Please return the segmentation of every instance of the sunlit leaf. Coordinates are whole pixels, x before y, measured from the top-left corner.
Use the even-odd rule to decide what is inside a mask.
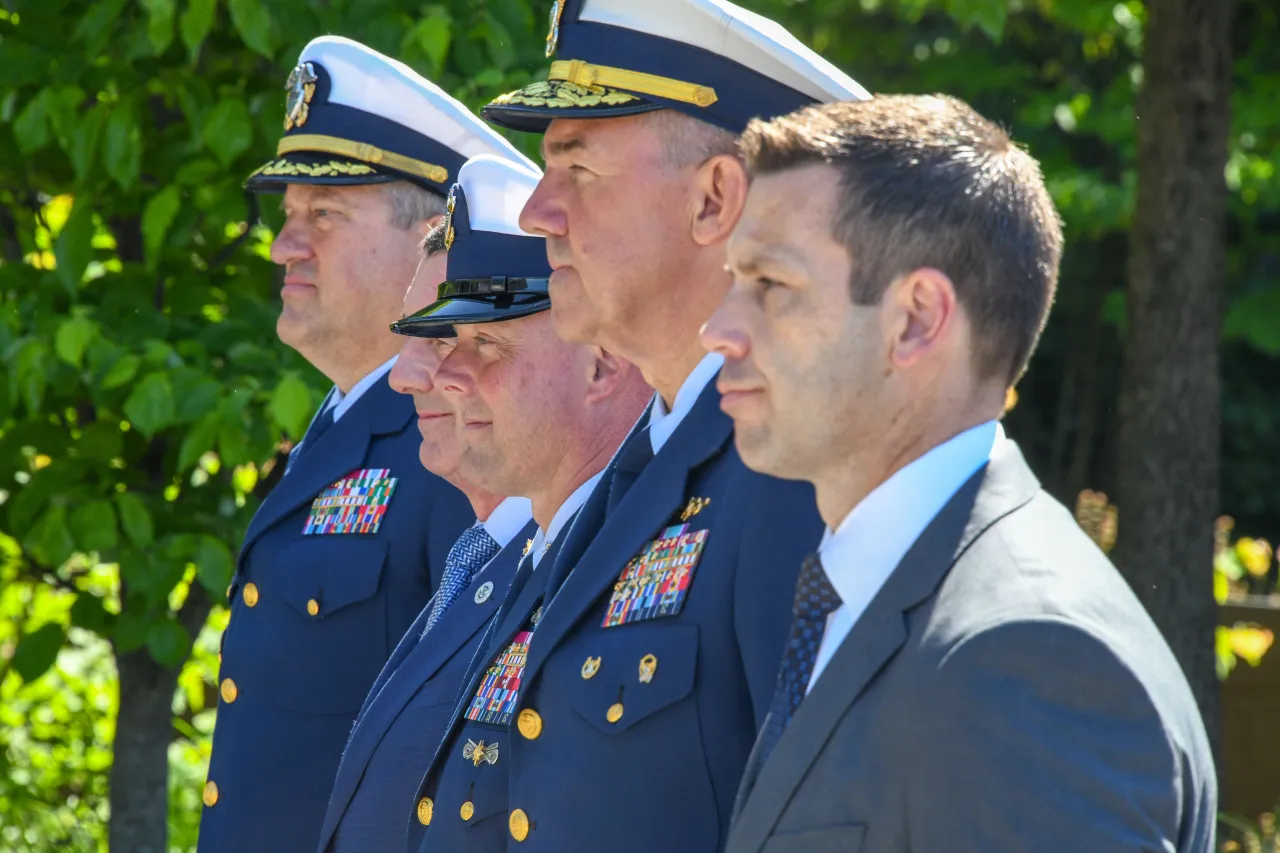
[[[277,424],[287,432],[293,439],[299,439],[308,426],[313,410],[310,392],[305,383],[295,374],[287,374],[278,383],[272,397],[270,407],[271,413]]]
[[[154,195],[149,199],[144,209],[141,226],[143,234],[147,268],[153,270],[157,267],[166,235],[178,211],[181,201],[181,193],[176,185],[170,185]]]
[[[55,339],[55,351],[60,359],[78,369],[81,365],[85,349],[97,332],[97,325],[78,312],[62,322],[59,326]]]
[[[93,213],[91,203],[88,197],[82,196],[77,199],[69,217],[58,236],[55,246],[58,276],[67,290],[74,291],[80,283],[86,268],[93,256],[92,240],[93,234]]]

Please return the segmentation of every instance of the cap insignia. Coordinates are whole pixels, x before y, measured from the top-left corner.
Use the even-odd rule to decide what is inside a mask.
[[[550,12],[549,29],[546,39],[546,46],[545,55],[549,58],[555,54],[557,47],[560,30],[560,22],[564,7],[564,0],[555,0],[552,5]]]
[[[292,70],[284,86],[287,91],[286,114],[284,121],[284,130],[288,131],[305,124],[309,114],[309,105],[314,95],[318,78],[311,63],[301,63]]]
[[[493,103],[497,105],[516,105],[553,108],[587,108],[618,105],[640,100],[636,96],[617,90],[607,89],[602,86],[584,86],[568,82],[550,80],[533,83],[523,88],[495,98]]]
[[[456,195],[460,185],[456,183],[451,186],[448,194],[446,206],[445,229],[445,247],[447,252],[451,247],[455,238],[455,230],[453,224],[453,217],[456,205]]]

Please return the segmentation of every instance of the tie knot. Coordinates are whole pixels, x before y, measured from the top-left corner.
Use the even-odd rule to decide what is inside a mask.
[[[842,600],[832,584],[817,554],[811,554],[805,559],[797,580],[793,611],[797,617],[816,620],[822,619],[840,606]]]

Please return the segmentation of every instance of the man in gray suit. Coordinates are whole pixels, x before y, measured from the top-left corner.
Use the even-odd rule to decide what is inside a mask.
[[[743,461],[763,473],[813,482],[827,534],[801,572],[777,693],[744,778],[727,847],[729,853],[801,851],[1011,851],[1212,851],[1216,802],[1215,773],[1204,727],[1178,663],[1124,580],[1058,502],[1045,493],[998,423],[1007,389],[1021,374],[1048,315],[1062,251],[1061,226],[1035,161],[968,106],[951,98],[906,96],[817,106],[747,128],[741,144],[754,184],[727,253],[735,286],[704,330],[704,343],[727,359],[718,383]]]

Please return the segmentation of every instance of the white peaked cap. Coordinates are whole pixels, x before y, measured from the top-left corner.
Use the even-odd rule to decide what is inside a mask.
[[[474,157],[465,163],[459,173],[457,182],[466,199],[470,230],[528,236],[519,226],[520,214],[541,178],[541,170],[526,161],[518,162],[487,154]]]

